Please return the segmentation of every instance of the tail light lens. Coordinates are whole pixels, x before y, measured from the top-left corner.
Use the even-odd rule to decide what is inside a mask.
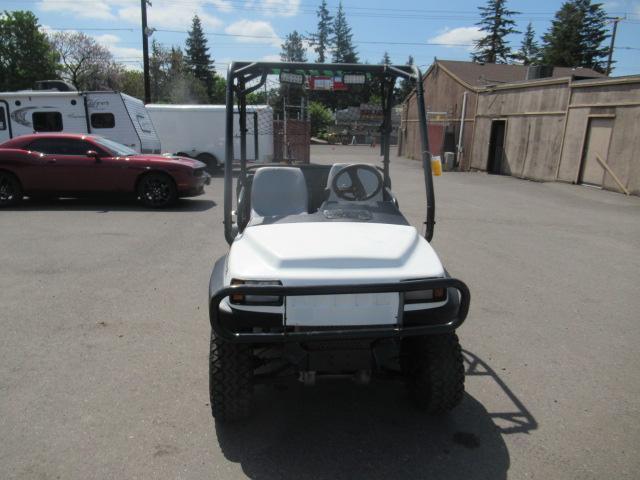
[[[446,288],[437,288],[435,289],[421,290],[411,291],[405,292],[404,296],[404,300],[405,304],[425,303],[434,302],[438,302],[446,300]]]
[[[240,294],[233,294],[229,296],[231,304],[244,305],[278,306],[283,304],[283,298],[279,296],[250,295]],[[282,285],[281,281],[259,281],[249,280],[231,279],[231,285],[278,285]]]

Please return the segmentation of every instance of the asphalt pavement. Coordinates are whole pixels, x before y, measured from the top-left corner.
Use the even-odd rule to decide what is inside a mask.
[[[0,213],[0,479],[159,479],[276,478],[565,479],[638,479],[640,467],[640,199],[574,185],[538,183],[480,173],[447,173],[435,179],[437,224],[433,244],[451,274],[467,282],[472,292],[471,311],[459,332],[467,363],[467,394],[457,411],[440,418],[431,418],[413,409],[401,384],[379,381],[363,388],[347,381],[322,382],[312,389],[294,384],[286,388],[262,387],[256,390],[254,417],[236,426],[215,425],[209,413],[207,364],[209,337],[207,286],[213,262],[227,250],[222,227],[222,178],[214,178],[205,196],[183,200],[167,211],[151,211],[129,201],[64,199],[53,202],[28,202]],[[426,200],[419,162],[393,158],[391,173],[402,211],[422,231]],[[379,160],[372,148],[316,146],[311,153],[318,162]]]

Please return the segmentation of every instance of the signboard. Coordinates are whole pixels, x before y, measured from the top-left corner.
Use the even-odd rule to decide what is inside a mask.
[[[336,91],[348,91],[348,87],[343,81],[343,77],[341,76],[335,76],[333,80],[333,90]]]
[[[333,84],[334,82],[333,77],[323,76],[315,76],[310,78],[310,90],[316,90],[329,91],[333,90]]]

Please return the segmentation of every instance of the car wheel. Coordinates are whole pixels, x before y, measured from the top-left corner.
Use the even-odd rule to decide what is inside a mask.
[[[452,409],[460,403],[464,394],[464,364],[460,344],[456,334],[443,334],[406,338],[403,342],[402,352],[403,370],[407,379],[407,384],[413,401],[421,409],[433,414],[443,413]]]
[[[14,175],[0,171],[0,207],[15,205],[23,199],[23,192],[19,181]]]
[[[233,421],[245,418],[249,415],[252,392],[253,368],[252,350],[250,345],[226,342],[218,338],[212,331],[210,346],[209,379],[210,404],[213,417],[220,421]]]
[[[173,179],[168,175],[161,173],[148,173],[139,182],[137,189],[138,198],[147,206],[153,208],[162,208],[173,204],[177,199],[177,190]]]
[[[207,153],[202,153],[198,155],[197,154],[196,159],[206,164],[207,165],[207,169],[210,173],[214,173],[219,170],[220,165],[217,159],[214,155]]]

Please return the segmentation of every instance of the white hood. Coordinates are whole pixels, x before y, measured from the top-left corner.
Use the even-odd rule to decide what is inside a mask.
[[[339,284],[348,283],[390,282],[410,279],[440,277],[444,276],[444,269],[438,257],[430,245],[412,226],[357,222],[304,222],[251,226],[231,246],[225,278],[227,284],[233,278],[248,280],[279,280],[285,285]]]

